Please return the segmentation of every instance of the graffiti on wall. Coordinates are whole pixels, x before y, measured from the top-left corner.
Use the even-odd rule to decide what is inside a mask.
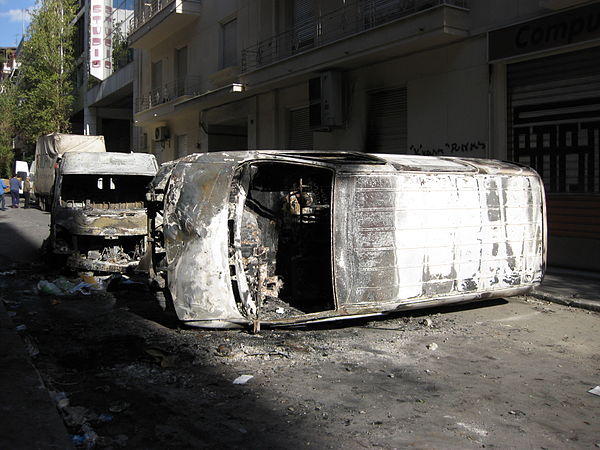
[[[412,154],[417,155],[434,156],[449,155],[457,153],[470,153],[482,151],[482,152],[486,150],[487,144],[481,141],[470,141],[463,143],[446,143],[441,147],[427,147],[422,144],[416,145],[410,145],[409,149]]]

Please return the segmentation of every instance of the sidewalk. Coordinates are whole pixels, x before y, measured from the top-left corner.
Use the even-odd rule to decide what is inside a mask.
[[[0,448],[16,450],[41,449],[69,449],[73,447],[64,424],[37,371],[32,364],[24,344],[6,310],[4,302],[0,300],[0,368],[0,414],[1,420],[0,431]]]
[[[536,288],[530,295],[540,299],[569,306],[581,308],[593,311],[600,312],[600,274],[588,272],[567,270],[550,268],[547,273],[540,287]]]

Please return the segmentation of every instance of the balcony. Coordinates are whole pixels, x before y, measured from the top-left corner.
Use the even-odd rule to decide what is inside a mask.
[[[181,100],[198,95],[206,90],[202,82],[200,77],[185,77],[185,78],[169,82],[162,85],[147,92],[141,97],[137,99],[135,111],[140,112],[165,104]]]
[[[358,37],[369,31],[373,34],[390,26],[396,26],[392,33],[380,32],[381,36],[362,40],[346,47],[342,53],[348,55],[373,50],[379,47],[402,46],[407,41],[420,37],[421,43],[416,46],[431,46],[467,36],[468,0],[350,0],[343,7],[310,19],[282,33],[242,50],[242,74],[246,74],[321,48]]]
[[[164,40],[169,36],[184,27],[194,22],[199,16],[201,9],[201,0],[149,0],[144,2],[142,8],[135,11],[134,15],[129,24],[131,32],[128,39],[129,46],[135,48],[151,48]]]

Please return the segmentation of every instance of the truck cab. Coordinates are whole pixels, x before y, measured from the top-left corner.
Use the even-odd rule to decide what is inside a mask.
[[[146,187],[159,168],[153,155],[142,153],[64,153],[58,169],[54,189],[55,194],[51,217],[51,231],[48,243],[51,254],[65,257],[67,267],[74,269],[98,272],[124,272],[136,266],[146,250],[147,218],[144,202]]]

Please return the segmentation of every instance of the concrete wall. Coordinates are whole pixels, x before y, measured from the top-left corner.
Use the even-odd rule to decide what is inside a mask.
[[[365,150],[367,103],[369,92],[403,86],[407,88],[408,102],[408,153],[505,158],[505,75],[501,65],[490,68],[487,62],[487,30],[530,18],[541,13],[540,0],[479,0],[470,3],[471,37],[457,43],[402,57],[393,57],[378,63],[343,71],[348,93],[348,118],[344,127],[327,132],[313,133],[314,149],[336,149]],[[163,60],[163,83],[175,80],[175,48],[188,47],[188,74],[197,78],[205,90],[213,89],[214,76],[220,72],[221,24],[237,17],[238,51],[285,30],[291,17],[290,1],[266,0],[226,0],[202,3],[202,13],[194,24],[179,31],[152,49],[142,51],[139,93],[150,92],[151,62]],[[207,124],[240,123],[246,121],[248,132],[248,148],[284,148],[288,142],[290,110],[308,106],[308,92],[306,80],[298,81],[290,74],[290,83],[281,82],[270,91],[258,94],[250,100],[254,106],[248,107],[246,101],[213,109],[203,116]],[[207,136],[199,125],[201,111],[192,109],[178,116],[165,119],[172,135],[186,133],[191,151],[205,151],[209,148]],[[341,6],[338,0],[327,0],[319,3],[318,12],[328,11]],[[152,137],[153,125],[145,131]]]

